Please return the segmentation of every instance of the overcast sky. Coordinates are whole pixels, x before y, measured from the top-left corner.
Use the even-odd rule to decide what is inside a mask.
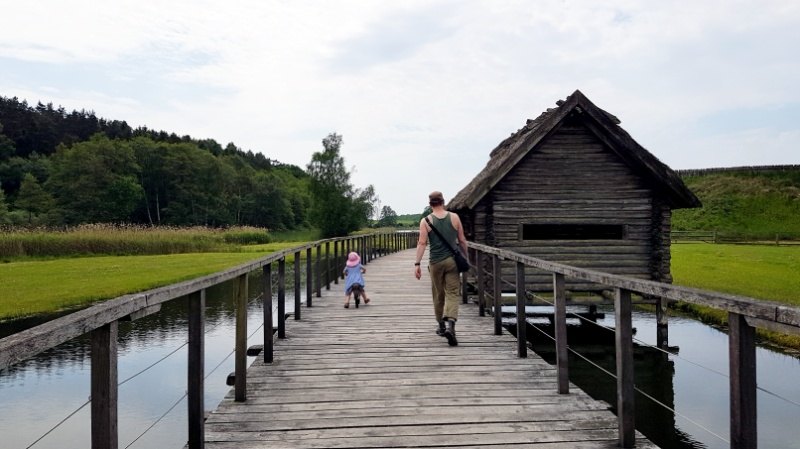
[[[97,112],[98,116],[199,138],[210,138],[305,168],[328,132],[343,134],[342,152],[357,187],[373,184],[382,202],[401,214],[422,212],[430,190],[442,190],[448,200],[483,168],[493,147],[525,123],[578,88],[598,106],[617,116],[634,139],[673,169],[800,163],[800,0],[703,1],[510,1],[500,0],[468,1],[288,0],[166,1],[0,0],[0,95]]]

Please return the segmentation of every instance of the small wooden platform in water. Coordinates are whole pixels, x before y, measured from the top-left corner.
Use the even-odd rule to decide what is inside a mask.
[[[246,402],[234,403],[232,390],[206,421],[206,448],[416,448],[435,447],[458,448],[616,448],[618,432],[617,419],[604,402],[594,400],[571,384],[569,395],[556,394],[556,369],[530,351],[527,359],[517,358],[515,338],[509,334],[494,336],[492,317],[479,317],[475,304],[462,305],[457,325],[458,347],[450,347],[442,337],[436,335],[429,280],[425,271],[420,282],[413,277],[414,250],[408,250],[375,260],[366,266],[366,289],[373,302],[358,308],[343,309],[343,284],[334,285],[313,301],[313,308],[303,308],[301,321],[287,319],[286,338],[275,342],[274,364],[265,364],[260,356],[248,370]],[[655,447],[638,433],[636,447]]]

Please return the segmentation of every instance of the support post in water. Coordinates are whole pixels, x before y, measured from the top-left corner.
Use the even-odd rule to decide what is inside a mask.
[[[666,350],[668,349],[668,314],[667,316],[668,298],[661,297],[656,299],[655,303],[656,305],[656,317],[657,325],[656,346],[661,349]]]
[[[729,312],[729,362],[730,384],[730,447],[734,449],[757,448],[757,418],[755,336],[755,329],[746,322],[745,317],[737,313]]]
[[[118,356],[117,342],[118,332],[118,322],[114,321],[92,331],[91,336],[91,437],[92,449],[118,449]]]
[[[617,400],[617,411],[619,435],[619,446],[625,448],[631,448],[635,446],[634,381],[632,327],[631,300],[631,292],[617,287],[615,298],[615,311],[616,329],[615,333],[616,347]]]
[[[188,429],[188,449],[204,449],[204,428],[205,414],[204,403],[204,339],[206,290],[202,289],[198,292],[193,293],[188,296],[188,350],[187,377]]]

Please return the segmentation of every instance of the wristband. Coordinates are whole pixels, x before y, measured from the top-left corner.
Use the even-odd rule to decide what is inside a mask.
[[[415,262],[414,265],[416,266],[420,266],[421,265],[420,262]]]

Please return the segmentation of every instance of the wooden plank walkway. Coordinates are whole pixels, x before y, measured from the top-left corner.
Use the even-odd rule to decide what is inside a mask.
[[[206,448],[419,448],[430,447],[465,448],[505,447],[524,448],[612,448],[617,446],[617,420],[605,403],[594,400],[572,384],[570,395],[556,394],[556,370],[531,351],[527,359],[517,359],[515,338],[511,335],[494,336],[492,317],[479,317],[475,304],[462,305],[457,326],[459,346],[450,348],[444,338],[436,335],[427,272],[419,282],[413,276],[414,250],[407,250],[375,260],[367,266],[365,278],[372,303],[358,308],[343,309],[343,284],[333,285],[302,312],[302,321],[287,320],[287,339],[276,340],[274,363],[267,365],[260,356],[248,370],[247,402],[235,403],[232,390],[206,421]],[[654,447],[637,432],[637,447]]]

